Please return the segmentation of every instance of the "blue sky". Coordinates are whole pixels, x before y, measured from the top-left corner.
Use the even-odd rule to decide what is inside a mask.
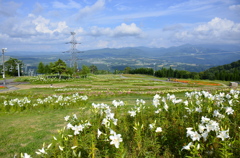
[[[104,48],[114,48],[144,46],[151,47],[167,47],[176,46],[189,43],[190,44],[240,44],[240,0],[0,0],[0,46],[3,48],[7,47],[9,51],[39,51],[60,52],[68,50],[70,46],[63,43],[70,41],[70,32],[76,32],[76,40],[82,44],[77,46],[78,50],[86,50]]]

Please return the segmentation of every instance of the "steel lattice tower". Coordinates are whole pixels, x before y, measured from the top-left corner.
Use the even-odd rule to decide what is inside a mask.
[[[71,55],[70,60],[69,58],[70,62],[70,67],[75,68],[77,69],[78,67],[77,60],[81,60],[79,59],[78,58],[77,53],[84,53],[82,52],[77,50],[76,47],[77,44],[81,44],[82,43],[78,43],[75,38],[75,34],[77,33],[74,32],[70,32],[72,37],[71,36],[71,41],[66,43],[67,44],[71,44],[71,49],[68,51],[62,52],[65,53],[70,53]]]

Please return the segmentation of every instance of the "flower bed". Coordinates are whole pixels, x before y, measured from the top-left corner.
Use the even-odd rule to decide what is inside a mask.
[[[171,81],[184,83],[191,84],[205,85],[210,86],[221,86],[221,84],[217,83],[210,82],[206,81],[202,81],[188,80],[173,79],[173,80]]]

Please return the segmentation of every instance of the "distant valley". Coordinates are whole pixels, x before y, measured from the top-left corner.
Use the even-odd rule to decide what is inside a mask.
[[[215,46],[193,45],[187,44],[181,46],[166,48],[158,48],[138,47],[116,48],[108,48],[92,50],[88,50],[78,54],[79,58],[78,62],[79,66],[84,65],[90,66],[91,64],[96,65],[98,69],[114,71],[115,70],[122,70],[127,66],[132,68],[147,67],[153,68],[156,70],[160,69],[163,67],[171,67],[175,69],[197,72],[203,71],[211,67],[227,64],[236,61],[240,59],[240,47],[236,46]],[[68,64],[69,63],[70,53],[52,52],[10,52],[5,54],[23,61],[27,65],[35,69],[40,61],[46,64],[54,62],[60,58]]]

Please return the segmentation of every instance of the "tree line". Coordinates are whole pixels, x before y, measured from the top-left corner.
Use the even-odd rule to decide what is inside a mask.
[[[151,68],[140,68],[128,70],[129,73],[132,74],[140,74],[153,75],[157,77],[179,78],[189,79],[187,78],[194,79],[203,79],[216,80],[235,81],[240,81],[240,60],[237,61],[232,63],[220,66],[211,68],[205,71],[197,73],[198,72],[191,72],[184,70],[179,70],[175,69],[175,70],[170,67],[171,68],[163,68],[154,72],[155,71]]]
[[[79,69],[76,67],[68,67],[64,61],[60,59],[58,59],[58,61],[52,63],[51,61],[49,64],[45,64],[42,62],[41,61],[38,65],[37,72],[40,74],[58,74],[60,79],[61,77],[61,75],[64,74],[69,75],[73,77],[80,76],[85,78],[86,77],[88,76],[86,75],[90,73],[95,74],[108,74],[109,72],[110,71],[102,70],[98,70],[97,66],[93,65],[90,66],[82,65],[82,67],[83,68]]]
[[[157,77],[177,78],[192,79],[204,79],[215,80],[236,81],[240,81],[240,60],[232,63],[211,68],[202,72],[192,72],[184,70],[180,70],[169,68],[162,68],[159,70],[155,71],[151,68],[140,68],[132,69],[131,67],[127,67],[123,70],[115,70],[114,72],[115,74],[119,73],[132,74],[140,74],[153,75]],[[89,66],[83,65],[81,69],[74,68],[68,67],[64,61],[59,59],[55,62],[50,62],[49,64],[45,64],[42,62],[38,63],[37,72],[40,74],[57,74],[61,78],[63,73],[69,76],[79,76],[86,77],[88,73],[99,74],[108,74],[112,72],[105,70],[98,70],[97,66],[93,65]],[[9,76],[18,76],[18,69],[22,77],[24,63],[19,60],[14,58],[10,58],[9,60],[4,63],[5,69],[5,74]],[[18,68],[19,64],[19,69]]]
[[[57,74],[60,80],[62,78],[62,74],[71,75],[69,76],[78,75],[84,77],[86,77],[89,72],[90,74],[90,70],[89,67],[83,65],[81,71],[79,71],[76,67],[72,68],[67,66],[67,65],[63,60],[59,59],[55,62],[50,62],[49,64],[45,64],[42,62],[41,61],[38,65],[37,72],[40,74]]]

